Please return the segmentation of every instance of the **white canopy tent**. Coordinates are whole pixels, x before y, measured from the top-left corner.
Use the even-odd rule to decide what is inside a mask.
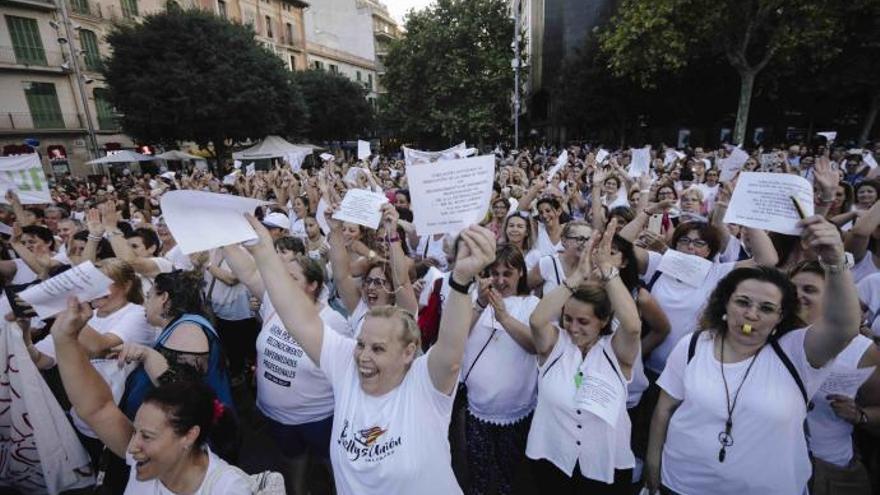
[[[242,161],[277,158],[286,158],[291,155],[301,154],[306,155],[312,153],[313,149],[307,146],[301,146],[295,145],[276,135],[270,135],[265,138],[258,144],[247,149],[233,153],[233,159]]]
[[[202,157],[194,155],[189,154],[178,150],[170,150],[163,153],[156,155],[156,158],[167,160],[177,161],[190,160],[205,160]]]
[[[126,163],[148,161],[152,161],[157,159],[157,157],[140,154],[129,150],[123,150],[85,163],[92,165],[119,163]]]

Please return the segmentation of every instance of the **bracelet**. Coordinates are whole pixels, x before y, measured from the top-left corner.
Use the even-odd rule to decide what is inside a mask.
[[[87,237],[88,240],[97,241],[99,241],[103,239],[103,235],[94,235],[90,233],[89,233]]]
[[[618,268],[612,266],[611,270],[607,273],[602,272],[601,276],[601,280],[606,283],[615,278],[619,276],[619,272]]]
[[[841,273],[848,269],[849,265],[845,257],[837,263],[833,264],[828,264],[824,262],[820,257],[818,261],[820,265],[824,270],[830,274],[836,274]]]
[[[448,280],[448,284],[451,289],[463,294],[468,295],[471,287],[474,281],[473,279],[469,280],[466,284],[461,284],[455,281],[453,275],[451,274]]]
[[[568,284],[567,280],[564,280],[561,285],[565,287],[567,289],[572,293],[573,293],[577,290]]]
[[[482,311],[486,309],[488,305],[489,304],[484,305],[480,303],[478,299],[476,301],[477,310],[480,311]]]
[[[122,235],[122,231],[117,229],[115,230],[106,231],[106,236],[110,237],[120,235]]]
[[[400,237],[396,234],[393,236],[388,236],[386,237],[386,241],[387,243],[398,242],[400,241]]]

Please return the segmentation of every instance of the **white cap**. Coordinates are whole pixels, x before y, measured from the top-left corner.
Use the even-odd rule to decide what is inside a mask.
[[[272,212],[264,216],[262,223],[268,228],[274,228],[289,229],[290,223],[289,219],[285,214],[278,212]]]

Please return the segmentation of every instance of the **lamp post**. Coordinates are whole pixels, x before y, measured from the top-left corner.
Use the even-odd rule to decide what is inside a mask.
[[[88,134],[87,147],[89,158],[93,159],[98,157],[98,148],[95,129],[92,120],[85,89],[84,78],[79,63],[79,59],[76,47],[74,43],[73,28],[68,13],[66,0],[58,0],[58,4],[60,9],[70,55],[70,64],[73,71],[76,84],[81,100]]]

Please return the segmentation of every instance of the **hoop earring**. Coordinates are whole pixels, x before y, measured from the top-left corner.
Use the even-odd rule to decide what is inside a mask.
[[[728,319],[726,314],[723,314],[721,318],[721,320],[726,322],[727,320]]]

